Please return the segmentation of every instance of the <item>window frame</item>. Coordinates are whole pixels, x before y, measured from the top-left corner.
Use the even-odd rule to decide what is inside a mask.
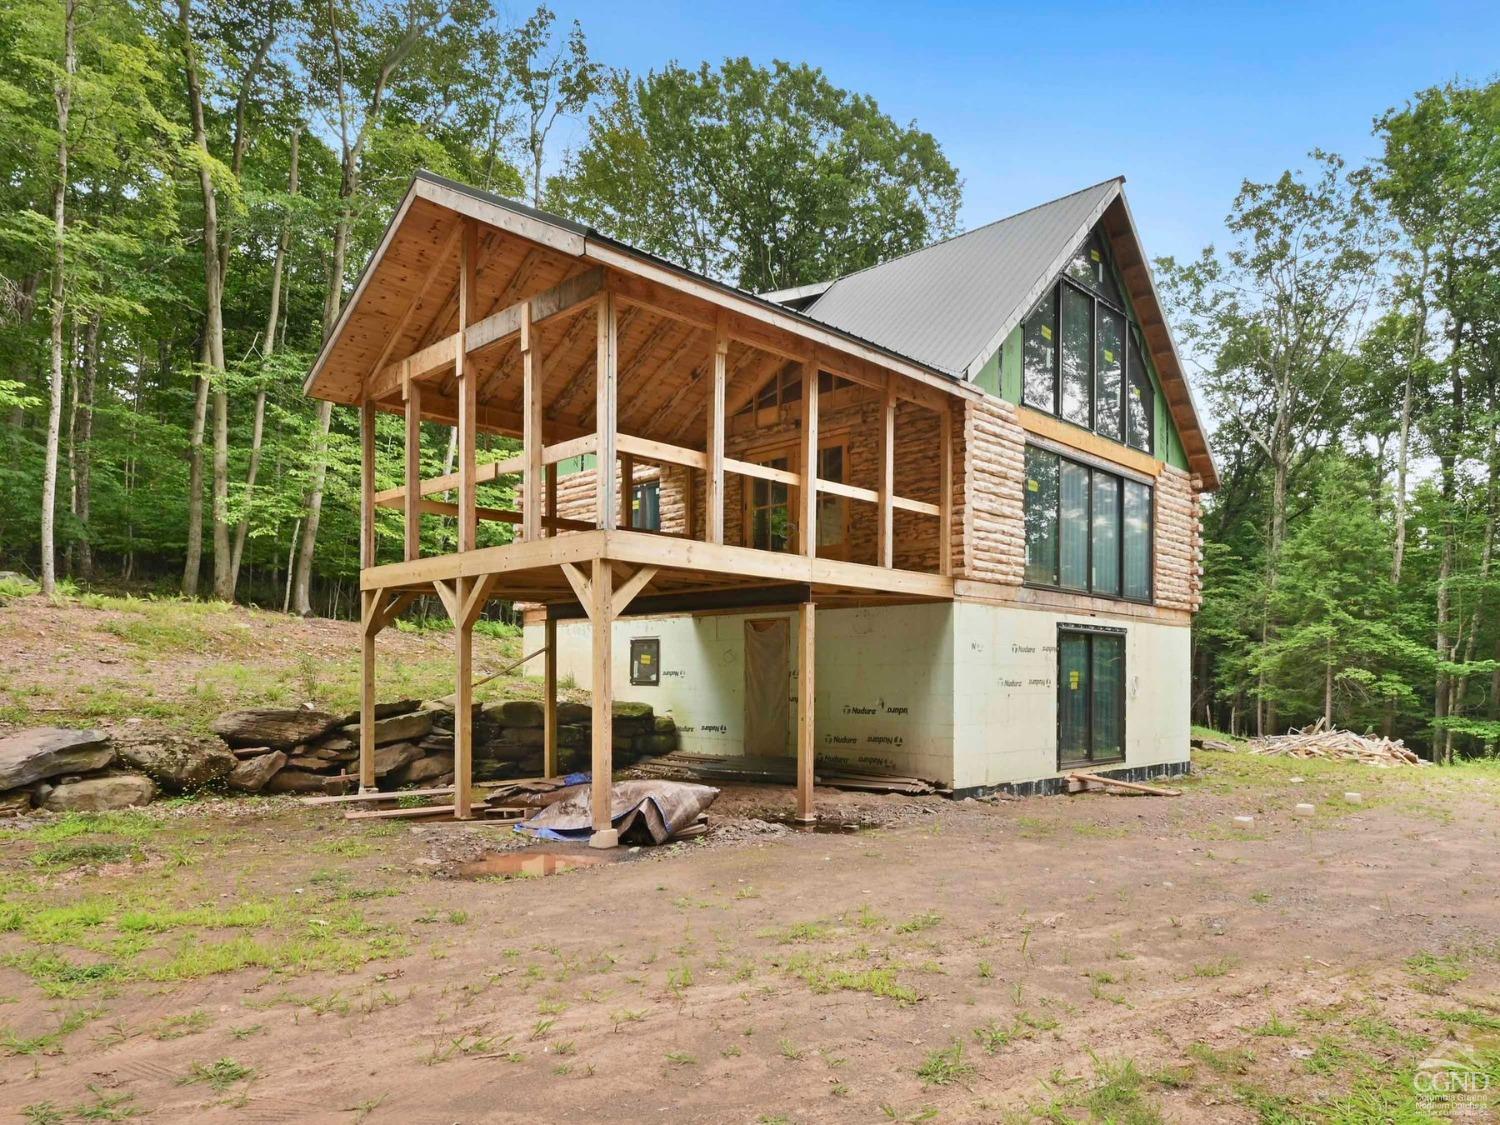
[[[1041,294],[1021,322],[1021,341],[1020,404],[1112,442],[1154,457],[1156,448],[1155,402],[1158,392],[1146,356],[1147,352],[1139,324],[1124,305],[1070,276],[1066,267]],[[1091,302],[1088,365],[1089,422],[1086,426],[1063,414],[1062,383],[1063,356],[1062,313],[1064,287],[1070,287]],[[1098,408],[1099,378],[1098,362],[1099,316],[1101,307],[1118,316],[1123,326],[1120,405],[1120,437],[1100,432]],[[1048,407],[1027,400],[1027,326],[1050,294],[1052,304],[1050,326],[1052,350],[1051,363],[1052,406]],[[1142,374],[1152,394],[1151,408],[1147,412],[1146,449],[1130,443],[1130,384],[1136,366],[1132,354],[1140,354]],[[1107,240],[1099,239],[1098,245],[1103,257],[1103,268],[1118,277]],[[1081,248],[1086,251],[1095,241],[1092,232]],[[1123,287],[1116,283],[1115,288],[1123,294]]]
[[[1142,605],[1155,605],[1154,565],[1155,561],[1155,485],[1090,461],[1066,455],[1046,445],[1028,441],[1026,448],[1028,454],[1033,451],[1056,458],[1058,463],[1058,483],[1054,527],[1057,560],[1055,570],[1057,581],[1047,582],[1034,579],[1023,573],[1023,586],[1068,594]],[[1089,580],[1086,589],[1061,584],[1063,551],[1061,465],[1064,461],[1087,471],[1084,526],[1087,530],[1084,566]],[[1098,592],[1094,591],[1094,478],[1097,473],[1111,476],[1117,483],[1115,552],[1119,593]],[[1125,484],[1128,480],[1146,488],[1148,498],[1147,557],[1146,562],[1147,590],[1145,598],[1125,595]],[[1026,509],[1032,491],[1023,483],[1023,559],[1026,551]]]
[[[631,484],[631,506],[627,516],[627,529],[658,533],[661,529],[660,497],[661,493],[661,481],[659,477]],[[637,512],[644,522],[647,507],[645,500],[647,492],[655,490],[656,498],[655,505],[656,527],[645,526],[645,522],[637,523]]]
[[[1055,738],[1057,772],[1078,768],[1126,763],[1128,756],[1128,708],[1125,688],[1128,683],[1128,631],[1122,627],[1070,622],[1058,622],[1055,647],[1057,652],[1056,673],[1057,680]],[[1089,756],[1081,759],[1065,759],[1063,755],[1063,679],[1062,670],[1063,650],[1062,639],[1065,634],[1080,635],[1088,637],[1089,698],[1088,709],[1088,730]],[[1120,734],[1120,751],[1118,757],[1094,758],[1094,706],[1093,697],[1095,682],[1092,672],[1094,665],[1094,643],[1096,637],[1108,637],[1120,643],[1120,689],[1118,695],[1118,723]]]

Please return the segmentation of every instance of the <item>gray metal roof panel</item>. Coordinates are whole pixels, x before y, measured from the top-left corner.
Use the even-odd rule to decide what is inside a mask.
[[[1001,324],[1013,324],[1032,302],[1035,290],[1055,273],[1119,189],[1121,179],[1113,179],[842,278],[804,310],[806,315],[959,378],[993,341]]]

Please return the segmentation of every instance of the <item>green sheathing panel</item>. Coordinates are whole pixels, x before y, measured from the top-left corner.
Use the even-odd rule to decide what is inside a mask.
[[[987,359],[974,381],[976,385],[987,392],[1014,404],[1019,404],[1021,391],[1022,330],[1019,324],[1007,337],[998,351]]]
[[[557,475],[561,478],[585,470],[594,468],[596,461],[595,454],[583,454],[576,457],[566,458],[557,462]]]

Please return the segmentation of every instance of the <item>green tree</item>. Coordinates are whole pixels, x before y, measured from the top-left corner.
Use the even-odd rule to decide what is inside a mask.
[[[902,126],[880,110],[874,99],[835,87],[818,68],[778,61],[768,68],[733,57],[718,67],[687,69],[674,63],[639,78],[618,72],[608,81],[603,103],[591,116],[586,140],[548,190],[552,206],[624,240],[750,290],[763,291],[828,280],[920,247],[953,231],[961,194],[960,179],[934,138],[914,125]]]

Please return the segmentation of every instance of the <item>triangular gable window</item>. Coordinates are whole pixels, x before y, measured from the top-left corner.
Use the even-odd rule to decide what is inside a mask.
[[[1070,278],[1086,286],[1094,292],[1119,308],[1124,307],[1105,245],[1096,232],[1087,238],[1063,272]]]

